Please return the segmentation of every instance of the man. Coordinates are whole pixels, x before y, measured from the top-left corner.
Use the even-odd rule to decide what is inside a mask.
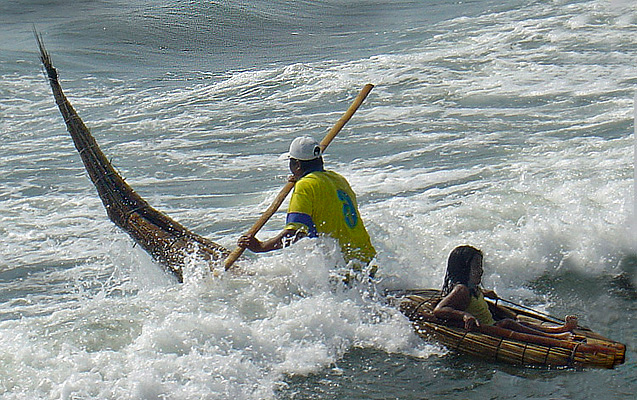
[[[279,234],[272,238],[262,242],[252,235],[244,235],[239,238],[238,245],[257,253],[270,251],[282,248],[306,236],[313,237],[325,235],[335,238],[339,242],[345,261],[359,261],[357,269],[369,264],[376,254],[359,213],[355,195],[346,179],[335,172],[324,170],[321,145],[310,137],[297,137],[291,144],[289,150],[289,164],[295,183],[294,189],[290,202],[285,227]]]

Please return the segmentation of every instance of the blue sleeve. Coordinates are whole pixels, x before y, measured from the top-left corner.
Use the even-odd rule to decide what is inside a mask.
[[[308,230],[308,237],[317,237],[318,235],[315,225],[310,215],[304,213],[296,212],[292,212],[287,214],[286,223],[286,228],[294,228],[298,227],[298,224],[304,225]]]

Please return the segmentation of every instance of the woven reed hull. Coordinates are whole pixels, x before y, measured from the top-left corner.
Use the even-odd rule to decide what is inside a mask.
[[[157,261],[177,277],[180,282],[184,279],[182,269],[188,257],[196,256],[213,263],[221,262],[230,252],[224,247],[192,232],[166,215],[153,208],[130,187],[113,167],[101,150],[88,129],[65,96],[59,83],[57,71],[52,65],[50,56],[44,47],[41,38],[36,34],[41,59],[47,74],[54,98],[90,178],[97,190],[109,217],[115,224],[126,232]]]
[[[427,340],[434,340],[457,352],[493,361],[521,365],[535,366],[612,368],[623,363],[625,359],[625,345],[606,338],[585,328],[575,330],[575,341],[540,338],[530,335],[526,335],[499,328],[498,334],[490,334],[482,332],[470,332],[458,327],[446,325],[444,321],[436,319],[432,313],[435,306],[440,299],[440,292],[434,289],[413,292],[395,300],[399,308],[412,322],[417,334]],[[497,310],[514,313],[527,321],[546,325],[550,322],[540,314],[534,315],[530,312],[491,303]]]

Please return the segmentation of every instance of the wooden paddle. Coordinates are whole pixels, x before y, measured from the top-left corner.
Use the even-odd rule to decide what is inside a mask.
[[[343,127],[351,118],[373,88],[373,84],[366,84],[357,96],[354,101],[343,115],[332,128],[319,144],[324,152],[331,142]],[[281,190],[271,205],[261,216],[252,227],[245,233],[252,236],[256,234],[265,224],[278,209],[294,186],[294,182],[288,182]],[[225,261],[225,270],[228,270],[241,255],[246,248],[238,247],[228,255]]]

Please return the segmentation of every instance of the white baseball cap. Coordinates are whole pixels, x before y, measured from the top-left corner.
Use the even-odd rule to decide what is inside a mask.
[[[288,157],[303,161],[307,161],[315,159],[322,155],[322,150],[320,144],[316,140],[308,136],[303,137],[298,137],[291,142],[288,155]]]

